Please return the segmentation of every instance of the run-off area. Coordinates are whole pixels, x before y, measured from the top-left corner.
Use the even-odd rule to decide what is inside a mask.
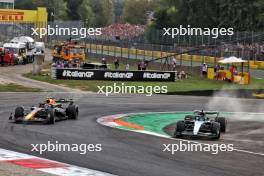
[[[264,153],[264,143],[263,138],[264,126],[264,122],[263,113],[257,113],[235,112],[220,112],[221,116],[226,117],[227,121],[227,131],[221,134],[220,140],[212,140],[204,138],[186,138],[194,142],[198,142],[213,144],[233,144],[236,150],[245,150],[251,152],[260,153]],[[192,112],[166,112],[156,113],[136,113],[124,115],[120,118],[116,118],[114,121],[117,125],[116,127],[121,129],[139,132],[146,133],[159,136],[171,138],[173,135],[177,121],[183,120],[186,115],[192,114]]]

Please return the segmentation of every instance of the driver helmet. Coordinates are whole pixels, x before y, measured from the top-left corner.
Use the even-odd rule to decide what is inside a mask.
[[[54,98],[47,98],[46,102],[48,105],[52,105],[56,104],[56,102]]]

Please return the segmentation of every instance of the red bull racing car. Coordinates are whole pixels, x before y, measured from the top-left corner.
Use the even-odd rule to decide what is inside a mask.
[[[56,121],[70,119],[76,119],[78,118],[79,110],[78,106],[74,104],[73,100],[59,99],[51,98],[47,98],[45,102],[39,103],[39,106],[34,106],[28,109],[23,108],[25,107],[20,106],[15,109],[14,116],[12,112],[8,120],[14,120],[14,122],[42,122],[46,124],[54,124],[55,122]]]

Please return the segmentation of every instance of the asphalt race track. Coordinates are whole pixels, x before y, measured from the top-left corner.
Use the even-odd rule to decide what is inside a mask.
[[[69,93],[65,94],[45,93],[0,93],[0,118],[1,122],[0,131],[0,148],[2,148],[35,155],[40,156],[38,153],[31,153],[31,144],[45,144],[49,141],[59,141],[59,143],[96,144],[102,144],[103,151],[99,152],[92,152],[82,155],[76,152],[56,152],[44,153],[41,157],[88,168],[123,176],[189,176],[193,175],[198,176],[236,176],[263,175],[264,171],[264,156],[259,154],[240,152],[236,151],[227,153],[224,152],[217,155],[203,152],[178,152],[173,155],[167,152],[163,152],[163,144],[176,143],[180,141],[126,131],[102,126],[96,122],[96,119],[102,116],[115,114],[136,112],[167,111],[190,111],[207,107],[210,97],[174,96],[164,96],[158,95],[151,97],[139,96],[114,96],[108,97],[92,94],[79,94]],[[52,125],[30,124],[31,125],[9,123],[8,119],[10,112],[18,105],[30,106],[38,103],[51,94],[57,97],[65,97],[74,98],[79,106],[80,112],[79,120],[62,121]],[[215,142],[229,143],[233,143],[235,147],[254,152],[260,153],[264,153],[263,134],[264,121],[260,122],[240,123],[238,120],[237,123],[232,122],[228,130],[227,134],[223,136],[221,140]],[[245,99],[238,99],[243,111],[252,112],[259,112],[259,104],[263,104],[263,100]],[[248,129],[249,126],[262,134],[255,138],[236,138],[234,134],[238,135],[239,131],[243,132],[241,136],[246,136],[244,129]],[[230,111],[234,110],[221,104],[228,104],[229,98],[220,98],[217,105],[210,105],[213,110]]]

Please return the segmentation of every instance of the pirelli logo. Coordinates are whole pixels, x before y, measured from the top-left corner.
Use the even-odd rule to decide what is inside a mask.
[[[7,11],[1,11],[0,9],[0,21],[23,21],[24,19],[24,12]]]

